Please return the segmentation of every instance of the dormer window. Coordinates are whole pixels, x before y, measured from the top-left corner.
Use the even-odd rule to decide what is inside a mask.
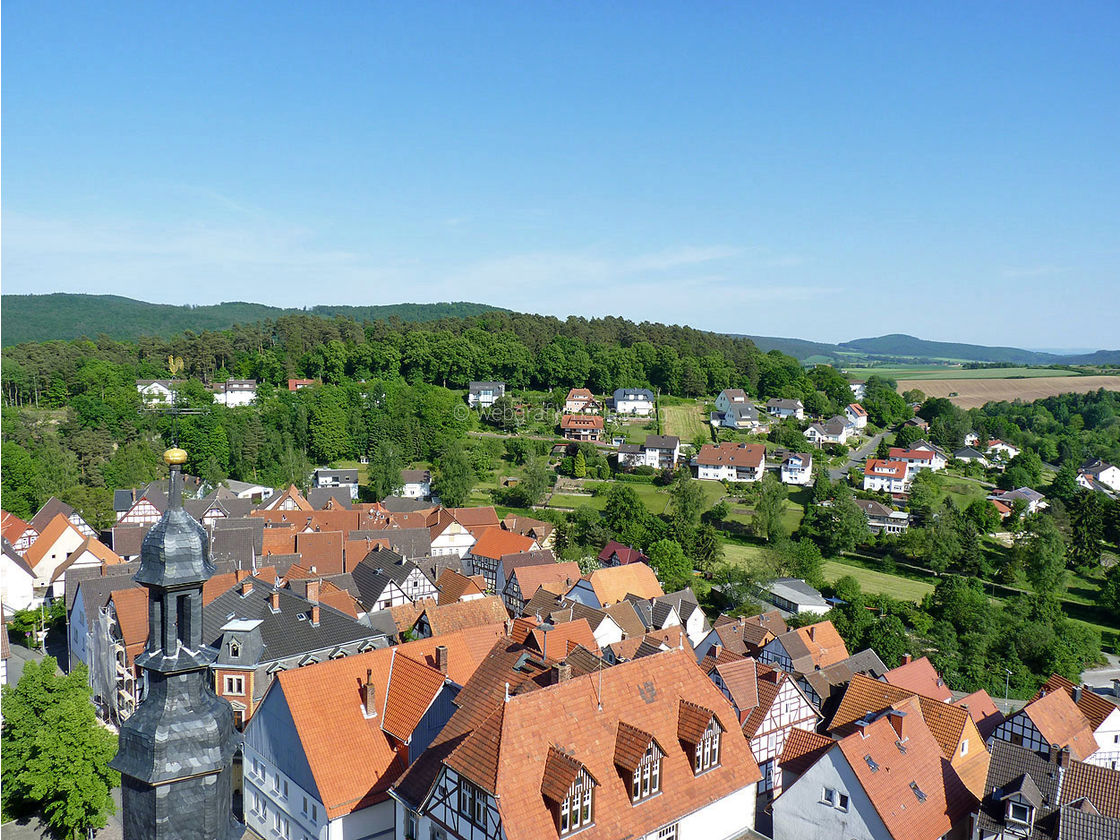
[[[714,718],[705,731],[700,743],[696,745],[695,752],[694,772],[698,774],[719,765],[720,731],[718,723]]]
[[[661,770],[661,761],[665,752],[651,734],[623,722],[619,722],[616,740],[614,762],[619,769],[624,781],[629,781],[632,802],[636,803],[644,800],[660,792]]]
[[[631,796],[633,802],[641,801],[659,792],[660,786],[661,753],[652,742],[644,756],[641,764],[632,774]]]
[[[230,658],[240,658],[241,648],[239,642],[235,640],[231,640],[228,645],[228,650]]]
[[[1031,812],[1033,809],[1028,805],[1020,802],[1012,801],[1008,801],[1007,818],[1008,822],[1019,824],[1028,827],[1031,823]]]
[[[583,764],[553,745],[548,751],[540,792],[553,808],[559,836],[565,836],[594,823],[594,789],[598,783],[591,775]]]

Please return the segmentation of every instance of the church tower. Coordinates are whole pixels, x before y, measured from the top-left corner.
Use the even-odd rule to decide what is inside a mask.
[[[147,588],[149,597],[149,634],[145,651],[135,659],[143,673],[146,689],[137,710],[121,726],[118,753],[110,765],[122,774],[124,840],[229,840],[243,833],[232,816],[232,760],[236,745],[231,706],[212,691],[209,669],[216,653],[202,643],[202,587],[213,572],[206,532],[182,507],[182,467],[188,454],[174,447],[163,454],[170,467],[169,508],[142,541],[140,569],[133,579]]]

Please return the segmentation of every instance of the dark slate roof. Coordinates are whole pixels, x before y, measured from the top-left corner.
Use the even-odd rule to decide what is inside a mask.
[[[987,460],[985,455],[972,447],[963,447],[963,448],[956,450],[952,453],[953,457],[959,459],[982,459]]]
[[[115,512],[123,512],[128,510],[134,502],[134,491],[130,489],[116,489],[113,495],[113,506]]]
[[[642,451],[642,446],[637,444],[632,444],[624,443],[619,446],[617,450],[619,454],[640,454]]]
[[[620,400],[644,398],[652,402],[655,397],[652,391],[648,389],[638,388],[619,388],[614,391],[613,396],[616,402]]]
[[[464,572],[461,558],[456,554],[433,557],[427,557],[411,558],[430,580],[438,580],[443,569],[451,569],[460,574]]]
[[[142,525],[120,525],[112,527],[112,550],[122,557],[139,556],[143,540],[152,526],[148,524]]]
[[[319,487],[310,489],[305,497],[314,510],[324,510],[330,500],[334,499],[335,503],[346,509],[351,509],[352,504],[349,489],[345,487]]]
[[[367,613],[364,622],[367,623],[372,631],[390,638],[395,638],[399,631],[395,621],[390,610],[381,610]]]
[[[1056,840],[1120,840],[1120,819],[1100,815],[1068,805],[1060,808],[1058,832],[1055,836]]]
[[[533,616],[537,615],[546,616],[558,608],[563,601],[563,596],[553,593],[542,587],[527,601],[522,611],[523,616]]]
[[[658,435],[648,435],[644,444],[644,449],[667,449],[671,450],[675,449],[679,446],[680,440],[678,436]]]
[[[320,605],[320,621],[317,627],[310,623],[311,603],[288,589],[278,589],[280,609],[274,614],[269,607],[270,594],[274,591],[272,585],[255,578],[248,578],[254,583],[250,594],[242,597],[241,586],[228,590],[203,608],[203,641],[211,646],[217,644],[221,638],[223,626],[233,619],[261,620],[260,631],[264,646],[259,662],[266,662],[298,655],[302,653],[327,649],[358,640],[380,638],[382,635],[328,605]]]
[[[40,509],[28,523],[36,532],[41,534],[55,517],[60,513],[68,519],[74,512],[73,507],[52,496]]]
[[[388,528],[376,531],[377,538],[387,539],[392,550],[403,557],[411,559],[427,557],[431,555],[431,535],[429,529],[421,527],[422,528]]]
[[[212,545],[218,531],[229,529],[248,529],[252,532],[253,550],[259,557],[263,552],[263,532],[267,521],[260,517],[245,516],[243,517],[227,517],[214,520],[211,526],[211,535]]]
[[[388,511],[392,513],[405,513],[427,509],[434,506],[431,502],[418,499],[407,498],[398,496],[389,496],[381,500],[380,504]]]
[[[359,598],[366,606],[375,604],[391,581],[404,591],[404,582],[412,571],[418,568],[416,564],[404,558],[395,552],[387,549],[375,549],[352,568],[351,573],[352,578],[359,591]]]
[[[100,567],[89,566],[76,568],[67,570],[64,580],[65,590],[65,602],[67,613],[71,610],[80,584],[84,581],[95,579],[129,579],[139,568],[139,561],[131,561],[131,562]],[[118,580],[118,586],[124,586]]]
[[[231,561],[236,568],[251,569],[254,556],[254,533],[251,528],[237,528],[213,529],[211,543],[211,556],[214,560],[223,559]]]
[[[700,609],[696,595],[689,587],[685,589],[659,596],[655,600],[660,602],[671,603],[677,611],[683,625],[688,619],[695,611]],[[709,627],[706,616],[705,615],[704,626]]]
[[[1059,769],[1055,763],[1026,748],[996,739],[990,743],[991,756],[984,794],[976,821],[982,830],[997,831],[1004,827],[1005,806],[1002,800],[1004,793],[1022,788],[1025,783],[1022,777],[1030,776],[1032,783],[1042,804],[1035,814],[1034,827],[1029,840],[1053,840],[1056,836],[1056,810],[1059,787]]]
[[[320,479],[325,477],[338,479],[341,482],[345,482],[357,484],[359,480],[359,471],[355,468],[333,469],[321,468],[315,471],[316,478]]]
[[[471,381],[469,384],[469,389],[472,393],[476,393],[482,390],[504,390],[506,384],[501,381]]]

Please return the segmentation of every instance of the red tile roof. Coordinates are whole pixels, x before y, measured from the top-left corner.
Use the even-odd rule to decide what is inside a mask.
[[[622,566],[599,569],[584,577],[592,588],[601,605],[606,606],[622,601],[628,595],[633,595],[646,600],[661,596],[665,594],[652,569],[644,563],[636,563]]]
[[[953,702],[953,705],[966,709],[981,735],[986,740],[1005,718],[986,691],[982,689]]]
[[[761,776],[748,745],[734,721],[733,712],[717,688],[699,671],[690,652],[673,651],[655,655],[527,693],[514,694],[487,717],[484,723],[460,739],[443,763],[499,797],[503,829],[510,840],[556,837],[556,822],[540,783],[549,772],[548,796],[556,796],[572,769],[549,757],[555,747],[595,779],[595,823],[579,833],[587,840],[641,836],[759,780]],[[651,797],[636,808],[631,804],[628,778],[623,778],[614,762],[621,723],[647,734],[665,750],[661,768],[662,789],[666,795]],[[687,697],[684,727],[693,738],[696,722],[702,719],[705,726],[714,714],[722,729],[720,764],[697,777],[693,772],[691,751],[680,743],[681,706]]]
[[[699,454],[696,459],[699,465],[708,466],[717,466],[726,465],[756,469],[762,465],[765,457],[765,446],[758,444],[746,444],[726,442],[714,445],[710,444],[703,445]]]
[[[408,737],[444,680],[435,666],[435,646],[442,645],[448,648],[448,676],[458,684],[465,684],[485,656],[473,642],[472,635],[487,636],[487,651],[493,640],[484,628],[436,637],[278,673],[262,703],[284,701],[287,705],[329,820],[386,799],[388,788],[407,766],[407,750],[397,750],[395,741]],[[367,719],[363,714],[361,688],[368,670],[372,671],[377,717]],[[392,740],[383,729],[385,725],[394,731]]]
[[[868,458],[865,464],[864,475],[868,476],[887,477],[901,480],[906,478],[907,470],[907,463],[900,461],[872,458]]]
[[[834,740],[814,732],[792,728],[787,735],[782,753],[778,762],[783,771],[788,771],[800,776],[834,745]]]
[[[344,536],[341,531],[320,531],[296,534],[295,549],[301,556],[300,565],[323,575],[339,574],[345,571],[343,560],[343,548]]]
[[[924,461],[933,459],[934,455],[933,451],[923,450],[908,449],[897,447],[890,447],[888,453],[888,457],[892,460],[903,460],[908,461],[913,460]]]
[[[465,576],[452,569],[448,568],[443,570],[436,584],[439,594],[436,602],[441,606],[459,601],[465,596],[482,596],[485,592],[485,579]]]
[[[1038,697],[1044,692],[1063,690],[1073,699],[1094,730],[1098,729],[1118,707],[1094,692],[1086,686],[1082,686],[1079,690],[1072,682],[1057,674],[1052,674],[1040,690]]]
[[[487,626],[500,628],[496,635],[501,635],[500,629],[509,618],[508,612],[499,596],[487,596],[482,598],[448,604],[441,606],[429,600],[424,611],[433,637],[472,628]]]
[[[81,541],[85,539],[73,524],[63,514],[59,513],[55,516],[34,541],[24,554],[24,559],[33,570],[47,553],[67,531],[73,531]]]
[[[142,652],[147,643],[149,630],[148,623],[148,591],[144,588],[128,588],[113,591],[109,597],[115,609],[125,649],[128,667],[131,667],[136,656]]]
[[[612,555],[616,554],[620,565],[624,565],[635,562],[644,562],[648,563],[648,557],[638,549],[627,546],[614,540],[610,540],[599,554],[598,558],[600,562],[604,562],[610,559]]]
[[[927,657],[917,659],[886,672],[883,677],[887,683],[927,697],[935,698],[944,702],[952,702],[952,693],[944,681],[934,668]]]
[[[552,629],[547,631],[540,627],[532,630],[526,643],[530,644],[549,659],[558,660],[565,658],[575,647],[581,646],[598,655],[600,649],[586,618],[579,619],[554,625]]]
[[[523,566],[513,571],[513,578],[516,578],[523,600],[528,601],[542,586],[557,594],[564,594],[581,578],[578,564],[574,562],[566,562],[532,566]]]
[[[0,534],[10,542],[15,543],[29,527],[29,524],[20,518],[6,511],[0,511]]]
[[[1047,743],[1070,748],[1070,755],[1074,758],[1083,761],[1096,751],[1098,747],[1092,728],[1085,716],[1065,691],[1059,690],[1049,693],[1029,703],[1016,714],[1025,714],[1031,721]]]
[[[580,415],[564,414],[561,420],[561,429],[566,430],[585,430],[587,429],[600,430],[604,429],[604,421],[602,417],[597,415]]]
[[[521,553],[540,547],[530,538],[495,527],[487,529],[480,534],[470,550],[472,555],[494,560],[500,560],[504,555]]]

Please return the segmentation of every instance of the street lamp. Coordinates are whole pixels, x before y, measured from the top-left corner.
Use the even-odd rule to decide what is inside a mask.
[[[1009,691],[1008,687],[1009,685],[1009,678],[1013,672],[1005,668],[1002,669],[1005,671],[1005,706],[1008,712],[1010,711],[1008,695]]]

